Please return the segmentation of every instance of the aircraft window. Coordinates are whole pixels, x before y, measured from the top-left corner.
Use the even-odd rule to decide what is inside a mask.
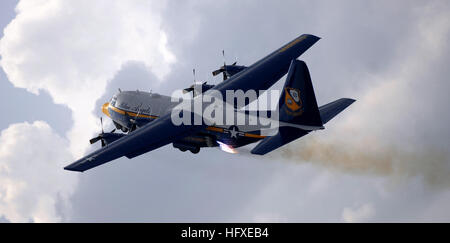
[[[110,102],[111,106],[115,106],[117,98],[115,95],[111,100]]]

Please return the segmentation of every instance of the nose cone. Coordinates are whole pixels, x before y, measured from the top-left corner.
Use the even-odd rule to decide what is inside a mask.
[[[108,102],[102,105],[102,112],[109,117],[110,117],[110,115],[108,109],[109,103]]]

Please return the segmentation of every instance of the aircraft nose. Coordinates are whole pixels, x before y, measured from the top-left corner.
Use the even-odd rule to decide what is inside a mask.
[[[109,103],[108,102],[102,105],[102,112],[109,117],[110,117],[110,115],[108,109]]]

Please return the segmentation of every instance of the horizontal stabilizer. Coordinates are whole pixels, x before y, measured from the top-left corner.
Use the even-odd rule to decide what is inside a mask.
[[[327,123],[329,121],[349,106],[356,100],[352,99],[346,98],[342,98],[327,104],[320,107],[319,108],[320,116],[323,124]]]
[[[280,127],[278,133],[274,136],[264,138],[256,147],[252,149],[251,153],[254,154],[260,155],[264,155],[276,149],[297,139],[309,133],[309,131],[307,131],[300,129],[289,127]]]

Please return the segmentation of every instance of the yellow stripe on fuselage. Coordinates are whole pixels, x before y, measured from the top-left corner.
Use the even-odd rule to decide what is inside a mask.
[[[205,129],[211,131],[212,131],[220,133],[224,133],[224,129],[222,128],[210,126]]]
[[[102,112],[109,117],[111,117],[109,110],[110,109],[122,115],[126,115],[134,117],[149,118],[155,119],[159,117],[157,116],[139,114],[132,112],[128,112],[112,106],[108,103],[106,103],[102,105]],[[224,129],[219,127],[210,126],[206,128],[206,130],[215,132],[220,133],[224,133]],[[258,135],[250,133],[245,133],[244,136],[246,137],[257,138],[261,139],[266,137],[264,136]]]
[[[244,136],[246,137],[257,138],[261,139],[266,137],[267,136],[256,135],[258,134],[245,133]]]
[[[225,133],[225,130],[223,128],[210,126],[206,128],[206,130],[215,132],[220,133]],[[261,139],[266,137],[264,136],[258,135],[256,134],[248,133],[244,133],[244,136],[247,137],[253,138],[257,138]]]
[[[146,118],[150,118],[154,119],[158,118],[158,116],[154,116],[150,115],[139,114],[132,112],[125,111],[110,105],[109,104],[110,103],[105,103],[102,108],[103,113],[104,113],[109,116],[109,112],[106,108],[106,112],[108,113],[105,113],[105,111],[103,107],[108,104],[107,109],[108,108],[122,115],[126,115],[134,117]]]

